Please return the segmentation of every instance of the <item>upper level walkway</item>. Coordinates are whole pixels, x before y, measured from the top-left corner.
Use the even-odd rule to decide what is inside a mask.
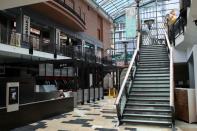
[[[74,109],[74,111],[47,119],[31,124],[27,125],[27,126],[15,129],[12,131],[171,131],[171,129],[169,128],[164,128],[159,126],[155,126],[131,125],[126,125],[116,126],[117,124],[117,119],[116,110],[114,104],[115,99],[105,97],[105,99],[97,102],[78,106],[78,107]],[[195,124],[188,124],[183,122],[177,121],[176,124],[178,130],[176,131],[196,131],[197,129],[197,125]]]

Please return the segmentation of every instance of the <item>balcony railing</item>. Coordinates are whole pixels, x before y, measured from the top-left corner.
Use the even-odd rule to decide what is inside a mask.
[[[188,7],[192,6],[191,5],[191,0],[182,0],[182,3],[180,11],[180,17],[184,18],[185,20],[185,24],[187,24],[187,15]]]
[[[191,5],[191,0],[182,0],[181,11],[180,10],[180,15],[177,19],[175,23],[171,26],[168,26],[168,31],[169,31],[168,33],[170,42],[174,44],[175,46],[175,41],[180,35],[184,34],[185,30],[185,26],[187,25],[187,15],[188,7],[192,6]]]
[[[169,33],[168,31],[169,35],[168,33],[170,41],[170,42],[174,44],[175,46],[175,41],[180,35],[184,34],[185,30],[184,27],[185,29],[186,23],[186,19],[182,18],[184,17],[179,16],[176,21],[173,25],[168,27]]]
[[[67,5],[65,1],[67,0],[54,0],[61,5],[72,13],[79,18],[77,19],[80,19],[80,22],[81,20],[84,25],[85,25],[85,20],[83,19],[82,18],[74,9]]]
[[[38,37],[30,35],[24,35],[26,34],[21,35],[20,33],[15,33],[17,32],[13,31],[8,33],[7,32],[0,34],[0,43],[23,48],[29,49],[29,54],[34,54],[34,51],[39,51],[54,54],[54,58],[56,58],[58,54],[59,55],[60,55],[72,58],[73,59],[85,61],[89,63],[95,63],[99,64],[112,65],[113,63],[112,59],[106,58],[102,58],[98,56],[97,57],[94,53],[88,52],[83,52],[74,46],[63,45],[62,43],[59,45],[62,45],[58,48],[57,44],[54,44],[54,43],[50,41],[50,39]]]

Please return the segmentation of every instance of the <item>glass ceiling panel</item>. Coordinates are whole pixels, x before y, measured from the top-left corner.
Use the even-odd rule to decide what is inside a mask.
[[[122,14],[126,12],[125,11],[126,8],[132,6],[130,5],[135,5],[135,0],[92,0],[97,3],[100,7],[101,8],[113,19],[117,18],[118,17]],[[149,4],[156,1],[156,0],[145,0],[140,0],[140,5],[144,5]],[[170,1],[168,0],[157,0],[158,1],[158,2],[165,1]],[[173,1],[175,0],[170,0]]]
[[[108,15],[112,17],[112,19],[114,19],[124,12],[127,7],[131,6],[134,2],[134,0],[94,0]]]

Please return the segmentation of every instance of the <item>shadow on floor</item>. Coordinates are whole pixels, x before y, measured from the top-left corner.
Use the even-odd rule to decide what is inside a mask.
[[[30,131],[34,131],[38,129],[43,129],[47,128],[46,123],[47,122],[38,122],[31,125],[26,126],[28,127],[17,128],[11,131],[28,131],[26,130]]]
[[[70,124],[75,124],[82,125],[82,127],[91,127],[93,126],[88,123],[89,121],[93,121],[93,119],[75,119],[77,120],[64,121],[61,123]]]

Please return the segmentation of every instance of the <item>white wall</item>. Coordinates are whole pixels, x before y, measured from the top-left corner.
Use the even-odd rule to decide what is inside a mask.
[[[194,73],[195,87],[195,93],[197,94],[197,44],[194,48],[193,52],[194,66]],[[196,107],[197,105],[197,95],[196,96]],[[197,107],[195,108],[197,109]],[[195,111],[197,112],[197,110]]]
[[[187,56],[186,58],[187,55],[185,51],[178,50],[174,48],[173,49],[173,62],[176,63],[186,63],[187,61]]]

